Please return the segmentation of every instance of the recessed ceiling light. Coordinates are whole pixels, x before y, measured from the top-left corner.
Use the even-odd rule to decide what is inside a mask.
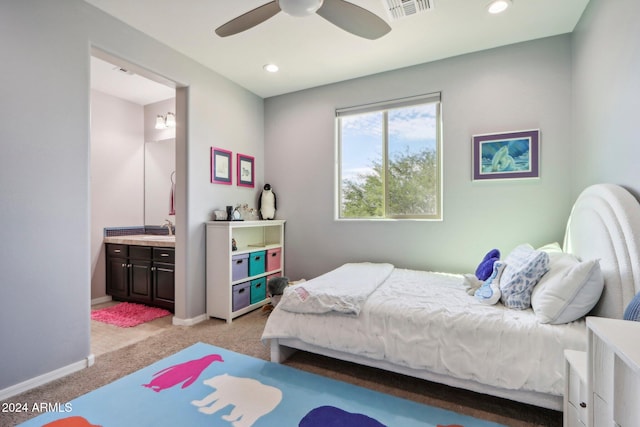
[[[492,14],[496,14],[504,12],[511,4],[511,0],[494,0],[487,6],[488,12]]]
[[[266,72],[274,73],[278,71],[279,69],[280,68],[276,65],[274,64],[267,64],[263,66],[264,70],[268,71]]]

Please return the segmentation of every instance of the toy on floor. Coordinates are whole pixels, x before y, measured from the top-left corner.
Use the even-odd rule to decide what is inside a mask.
[[[276,307],[280,300],[284,292],[284,290],[287,286],[291,286],[305,281],[305,279],[301,279],[296,281],[290,282],[288,278],[283,276],[279,277],[275,277],[268,280],[267,287],[267,295],[272,300],[261,309],[265,312],[270,312]]]

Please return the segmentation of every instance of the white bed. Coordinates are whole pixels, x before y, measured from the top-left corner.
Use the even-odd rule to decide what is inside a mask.
[[[532,310],[512,310],[501,305],[482,305],[465,291],[462,275],[456,275],[391,268],[378,287],[364,290],[365,296],[355,315],[332,311],[322,314],[296,313],[285,310],[280,303],[270,315],[262,337],[263,341],[271,340],[271,360],[280,363],[297,349],[371,366],[453,386],[554,409],[562,409],[563,375],[563,349],[586,350],[585,319],[559,325],[541,324]],[[618,185],[600,184],[587,188],[577,199],[567,226],[563,249],[584,260],[597,259],[606,284],[598,305],[589,314],[610,317],[621,318],[627,304],[640,289],[639,249],[640,235],[640,206],[632,195]],[[331,273],[314,280],[326,282],[330,286],[336,275]],[[359,269],[360,265],[342,267]],[[354,305],[348,304],[347,313]]]

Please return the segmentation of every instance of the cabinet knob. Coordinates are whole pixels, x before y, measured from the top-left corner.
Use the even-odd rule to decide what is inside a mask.
[[[586,408],[587,406],[588,405],[584,402],[580,402],[579,406],[582,408]]]
[[[126,264],[124,263],[121,265],[124,269],[126,266]]]
[[[115,248],[114,253],[119,253],[122,251],[120,249],[116,249]]]

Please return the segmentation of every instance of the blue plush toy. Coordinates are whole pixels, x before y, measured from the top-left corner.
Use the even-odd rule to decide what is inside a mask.
[[[497,249],[493,249],[487,253],[482,261],[477,268],[475,274],[478,279],[482,281],[486,280],[492,275],[494,263],[500,259],[500,251]]]
[[[484,281],[480,288],[476,290],[474,294],[477,300],[484,304],[492,305],[497,303],[501,296],[499,284],[500,277],[505,266],[504,262],[496,261],[493,266],[493,270],[488,279]]]

